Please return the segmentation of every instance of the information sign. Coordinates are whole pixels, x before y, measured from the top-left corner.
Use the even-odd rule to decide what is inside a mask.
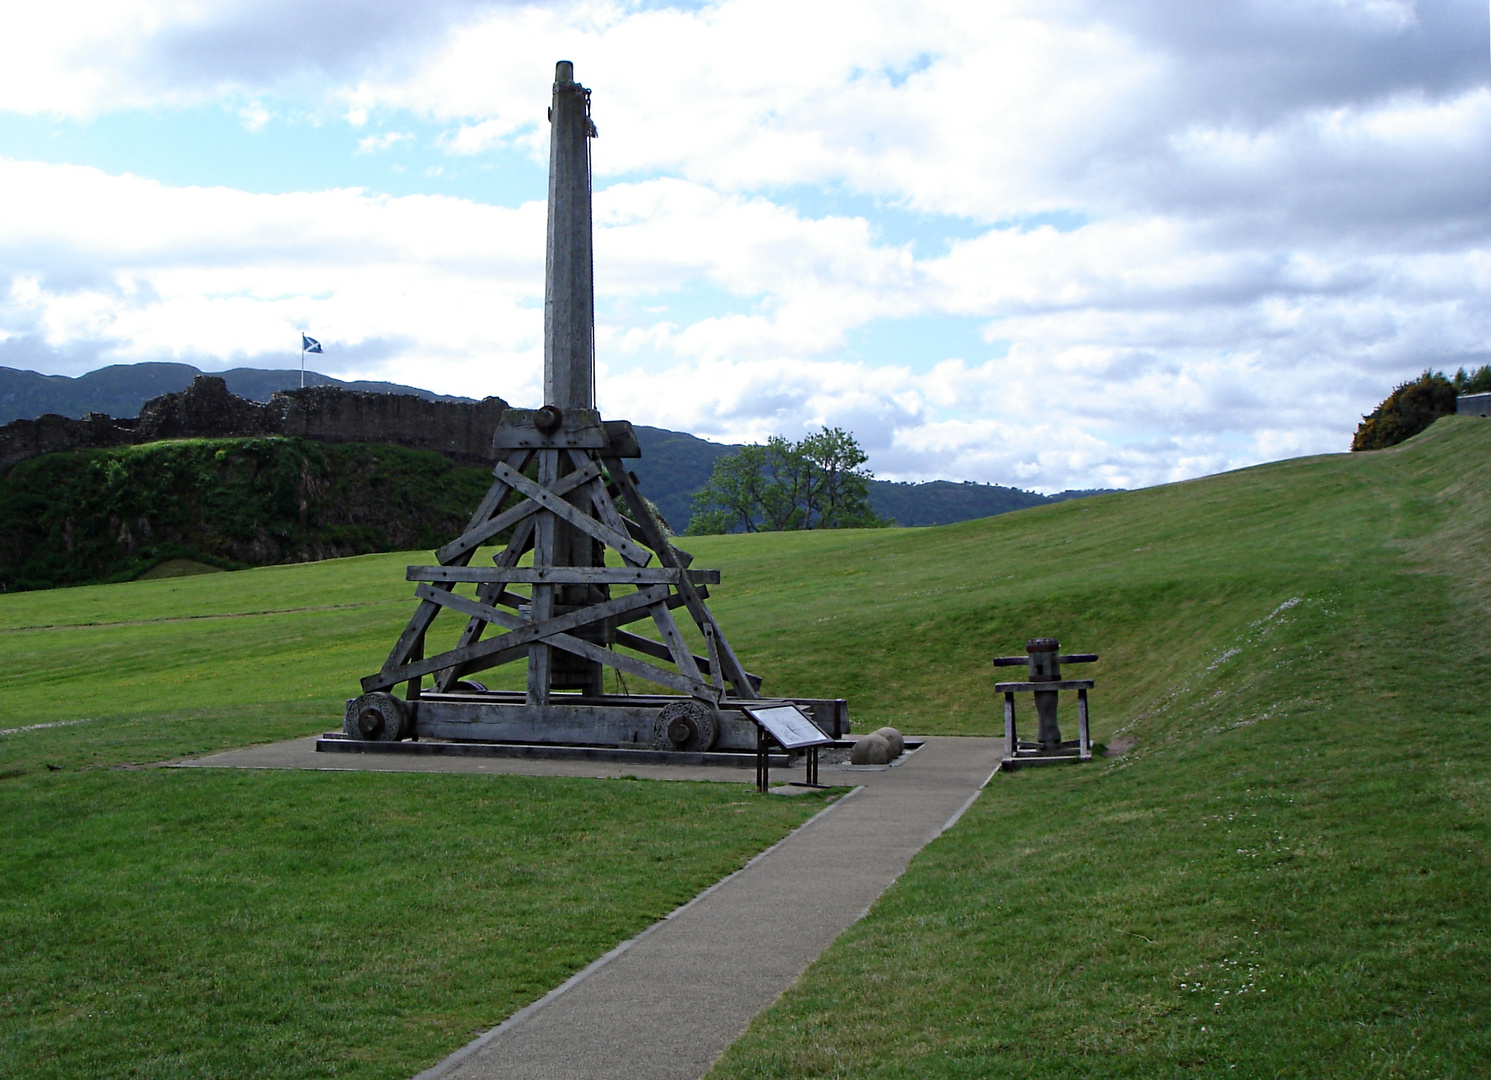
[[[784,749],[790,750],[830,744],[834,741],[827,736],[795,705],[773,705],[758,707],[748,707],[744,710],[755,719]]]

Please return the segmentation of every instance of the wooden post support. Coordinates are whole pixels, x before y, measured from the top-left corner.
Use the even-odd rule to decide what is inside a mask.
[[[575,81],[573,63],[560,60],[556,65],[550,113],[551,139],[548,197],[545,308],[545,403],[561,409],[594,408],[593,269],[590,155],[589,140],[596,132],[590,117],[590,91]]]
[[[1079,749],[1079,759],[1083,761],[1091,760],[1092,756],[1090,734],[1087,689],[1078,689]]]
[[[1004,725],[1006,746],[1004,755],[1011,758],[1016,754],[1018,747],[1015,718],[1015,701],[1013,692],[1006,692],[1004,704]]]

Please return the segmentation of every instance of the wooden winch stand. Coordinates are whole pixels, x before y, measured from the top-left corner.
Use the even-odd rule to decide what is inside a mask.
[[[1027,656],[993,658],[995,667],[1029,665],[1029,681],[996,683],[995,691],[1004,695],[1005,752],[1000,767],[1008,772],[1025,764],[1048,764],[1092,760],[1088,694],[1095,684],[1091,679],[1061,679],[1060,665],[1064,663],[1090,663],[1099,660],[1098,654],[1058,654],[1059,642],[1052,637],[1027,641]],[[1015,693],[1033,692],[1037,711],[1039,733],[1036,741],[1020,741],[1016,726]],[[1059,691],[1077,692],[1078,740],[1062,740],[1057,722],[1057,702]]]

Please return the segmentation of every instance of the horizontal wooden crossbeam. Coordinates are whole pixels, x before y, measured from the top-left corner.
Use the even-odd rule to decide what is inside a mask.
[[[1001,693],[1055,691],[1087,689],[1092,689],[1095,685],[1095,680],[1060,680],[1044,682],[1018,682],[996,683],[995,690]]]
[[[406,580],[413,581],[465,583],[562,584],[676,584],[686,575],[694,584],[719,584],[721,579],[719,570],[685,570],[663,567],[555,567],[529,568],[417,566],[407,566]]]

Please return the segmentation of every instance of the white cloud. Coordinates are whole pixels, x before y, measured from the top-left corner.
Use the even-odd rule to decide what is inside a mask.
[[[431,179],[512,147],[543,159],[548,81],[562,55],[595,90],[597,274],[602,403],[611,414],[736,441],[833,422],[854,428],[886,475],[962,477],[1051,488],[1149,483],[1290,454],[1344,448],[1358,415],[1411,372],[1491,360],[1491,213],[1484,196],[1491,155],[1484,5],[1463,0],[1253,0],[1225,6],[1166,0],[970,3],[737,0],[675,8],[613,2],[414,6],[380,2],[151,4],[126,0],[79,17],[29,8],[0,43],[0,109],[87,117],[106,110],[222,103],[262,127],[278,94],[306,113],[374,128],[356,144],[365,155],[408,141],[417,121],[444,127],[443,156],[408,164]],[[352,188],[273,195],[170,185],[83,168],[0,161],[0,198],[29,212],[0,219],[0,333],[50,347],[59,365],[176,357],[208,364],[273,363],[304,325],[327,343],[329,370],[533,402],[541,353],[543,206],[502,209],[438,195],[391,198]],[[855,359],[881,327],[911,318],[932,329],[902,355]],[[984,341],[942,342],[937,320],[977,321]]]
[[[363,154],[374,153],[390,149],[400,143],[414,140],[414,134],[407,132],[394,131],[375,136],[371,135],[363,138],[357,143],[357,153]]]

